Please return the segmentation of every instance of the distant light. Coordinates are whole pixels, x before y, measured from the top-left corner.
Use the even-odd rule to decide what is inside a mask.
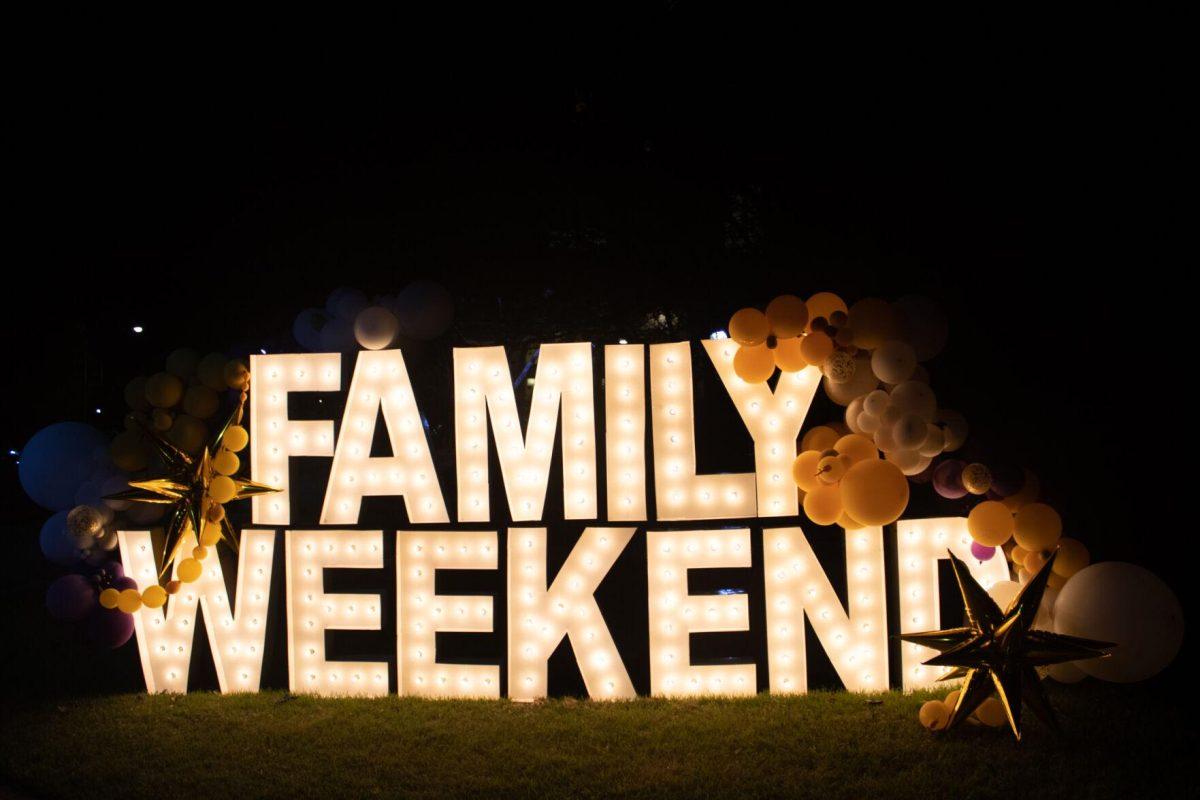
[[[95,413],[98,415],[102,413],[102,409],[98,407],[95,409]]]
[[[709,339],[713,340],[724,340],[728,338],[726,331],[722,330],[716,330],[712,332],[711,331]]]
[[[267,354],[267,350],[264,348],[260,348],[260,353],[264,355],[266,355]]]
[[[624,345],[628,344],[627,340],[622,338],[622,339],[617,340],[619,344]]]
[[[132,331],[136,334],[140,334],[145,330],[141,325],[136,325],[132,327]]]
[[[14,449],[10,449],[8,452],[10,456],[15,456],[20,455],[18,451]]]

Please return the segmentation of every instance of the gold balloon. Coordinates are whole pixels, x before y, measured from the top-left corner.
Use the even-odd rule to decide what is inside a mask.
[[[813,428],[806,432],[801,440],[802,450],[813,450],[822,451],[834,449],[839,437],[838,433],[830,426],[821,425]]]
[[[188,558],[183,560],[178,564],[177,571],[178,579],[184,583],[190,583],[199,579],[202,573],[202,566],[200,562],[194,558]]]
[[[863,298],[848,309],[849,327],[853,332],[854,342],[857,347],[873,350],[896,336],[896,324],[895,315],[889,302],[876,298]]]
[[[162,432],[168,431],[174,423],[174,418],[169,410],[157,408],[152,411],[150,418],[151,423],[156,430]]]
[[[733,365],[735,373],[744,381],[748,383],[762,383],[769,379],[775,370],[775,359],[772,350],[764,344],[749,346],[741,345],[734,356]]]
[[[1062,526],[1061,518],[1055,509],[1043,503],[1031,503],[1020,508],[1015,514],[1015,542],[1028,552],[1051,549],[1061,536]]]
[[[194,376],[201,356],[196,351],[186,348],[181,348],[172,352],[166,359],[166,370],[182,379],[187,379]]]
[[[227,427],[223,441],[224,446],[231,452],[240,452],[247,445],[249,437],[248,433],[244,427],[240,425],[231,425]]]
[[[846,531],[856,530],[865,527],[863,524],[858,522],[844,512],[836,523]]]
[[[147,378],[142,376],[134,378],[128,382],[124,390],[124,398],[127,405],[134,410],[145,410],[149,408],[149,403],[146,397],[146,390]]]
[[[218,411],[219,399],[215,391],[203,385],[189,387],[183,397],[183,408],[186,413],[196,418],[203,419],[210,417]]]
[[[142,604],[141,596],[138,590],[133,588],[128,588],[121,591],[118,596],[117,603],[117,608],[124,613],[131,614],[139,610]]]
[[[224,354],[214,352],[207,355],[200,361],[197,367],[197,374],[202,384],[215,391],[222,391],[228,388],[225,378],[225,367],[228,360]]]
[[[120,593],[116,588],[107,588],[100,592],[99,598],[99,602],[102,607],[106,609],[117,609]]]
[[[811,521],[818,525],[831,525],[837,522],[844,512],[840,487],[833,485],[819,484],[816,488],[806,493],[803,505],[804,511]]]
[[[810,492],[818,488],[821,484],[817,475],[819,463],[822,457],[821,451],[813,449],[801,452],[793,462],[792,471],[793,480],[800,489],[806,492]]]
[[[177,580],[171,580],[164,587],[168,595],[173,595],[178,593],[182,587],[181,581]]]
[[[179,403],[183,393],[183,385],[181,380],[175,375],[165,372],[160,372],[149,378],[146,383],[145,390],[146,399],[150,405],[160,408],[170,408]]]
[[[1090,556],[1086,547],[1076,539],[1064,537],[1058,541],[1058,554],[1054,566],[1054,573],[1064,578],[1069,578],[1089,564]]]
[[[855,462],[845,474],[839,484],[845,509],[850,516],[868,526],[878,526],[892,523],[905,511],[909,498],[909,484],[900,469],[890,462],[878,459],[869,459]]]
[[[730,319],[729,328],[729,336],[742,346],[750,346],[764,343],[771,332],[771,326],[765,314],[754,308],[743,308],[735,313]]]
[[[1036,574],[1049,561],[1049,555],[1047,551],[1041,550],[1028,552],[1023,561],[1023,565],[1026,571],[1031,574]]]
[[[157,584],[154,584],[145,589],[141,595],[141,600],[142,604],[149,608],[161,608],[165,603],[168,596],[166,590]]]
[[[827,292],[820,292],[810,297],[806,302],[808,313],[808,327],[810,331],[813,320],[819,317],[829,321],[834,312],[840,311],[845,314],[848,310],[846,304],[840,297],[835,294]]]
[[[213,460],[213,464],[215,471],[222,475],[230,476],[237,472],[240,466],[240,460],[237,455],[227,450],[221,450]]]
[[[818,464],[818,478],[821,483],[828,485],[832,485],[839,482],[847,470],[847,460],[840,456],[834,455],[822,457]]]
[[[920,723],[929,730],[934,731],[943,730],[949,722],[951,711],[948,705],[938,700],[931,700],[926,702],[920,707],[918,715]]]
[[[241,360],[231,360],[225,365],[223,374],[225,382],[229,388],[238,389],[245,389],[249,386],[250,374],[248,368]]]
[[[1014,545],[1008,554],[1008,557],[1011,562],[1018,567],[1023,566],[1024,560],[1028,555],[1028,551],[1018,545]]]
[[[803,354],[803,339],[799,337],[779,338],[773,351],[776,366],[784,372],[797,372],[804,369],[809,365]]]
[[[110,455],[114,464],[120,469],[127,472],[137,472],[146,468],[149,457],[149,449],[146,445],[140,432],[126,430],[116,435],[110,447]]]
[[[211,547],[216,545],[222,538],[222,533],[220,523],[205,522],[202,533],[200,537],[200,544],[206,547]]]
[[[208,489],[210,495],[215,502],[223,504],[233,499],[237,493],[237,487],[233,479],[224,475],[217,475],[211,479]]]
[[[850,434],[840,437],[832,447],[841,455],[848,457],[852,463],[873,459],[877,459],[879,454],[872,439],[859,434]]]
[[[766,316],[772,333],[779,338],[795,337],[804,332],[808,319],[808,308],[803,300],[793,295],[781,295],[770,302],[766,309]]]
[[[989,727],[999,727],[1007,724],[1007,715],[1004,706],[999,700],[994,697],[989,697],[983,701],[975,711],[975,715],[981,723]]]
[[[167,437],[184,452],[193,453],[201,448],[207,435],[207,428],[203,422],[196,418],[187,414],[181,414],[176,417]]]
[[[964,488],[973,495],[985,495],[991,487],[992,477],[989,469],[983,464],[977,462],[969,464],[962,470],[961,481]]]
[[[192,549],[192,558],[202,562],[208,555],[208,549],[201,545]]]
[[[973,507],[968,516],[968,530],[975,542],[985,546],[1001,546],[1011,538],[1015,525],[1012,512],[1002,502],[986,500]]]
[[[834,351],[833,341],[823,332],[812,332],[802,338],[800,348],[801,354],[808,364],[821,367]]]

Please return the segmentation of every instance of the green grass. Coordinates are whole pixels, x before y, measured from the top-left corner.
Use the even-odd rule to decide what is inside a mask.
[[[1052,690],[1066,732],[1056,737],[1032,720],[1020,745],[1003,730],[967,727],[948,735],[932,735],[919,726],[915,712],[927,694],[886,693],[873,702],[853,694],[817,692],[802,697],[599,703],[566,699],[527,705],[506,702],[423,701],[405,698],[320,700],[273,693],[224,697],[205,693],[180,696],[123,695],[53,701],[5,701],[0,732],[0,786],[38,797],[156,798],[306,798],[395,796],[428,797],[728,797],[809,796],[825,800],[879,796],[920,798],[1053,796],[1102,798],[1193,796],[1194,745],[1183,713],[1167,686],[1128,687],[1091,683]]]

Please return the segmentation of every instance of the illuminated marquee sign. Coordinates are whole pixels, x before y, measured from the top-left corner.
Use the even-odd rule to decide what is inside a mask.
[[[775,693],[805,692],[808,680],[805,625],[810,624],[843,684],[852,691],[879,691],[890,686],[886,536],[896,537],[899,633],[939,628],[938,561],[951,551],[962,557],[985,585],[1009,578],[1005,559],[971,559],[965,519],[901,520],[893,533],[874,526],[845,532],[845,604],[798,525],[799,495],[790,473],[802,427],[821,380],[816,367],[782,373],[775,387],[742,381],[733,370],[734,343],[708,339],[701,346],[753,443],[754,471],[738,474],[699,474],[693,401],[693,348],[689,342],[643,345],[544,344],[540,349],[527,420],[523,426],[504,347],[455,348],[453,355],[454,502],[447,502],[402,351],[363,351],[356,356],[340,421],[289,417],[289,397],[303,393],[342,391],[347,385],[341,354],[260,355],[251,357],[250,436],[253,479],[282,490],[253,499],[253,527],[242,533],[234,592],[215,558],[165,606],[135,611],[135,632],[148,691],[185,692],[198,616],[202,612],[221,692],[256,691],[261,683],[269,603],[285,605],[288,680],[291,691],[326,695],[541,698],[548,694],[548,660],[566,637],[589,695],[599,699],[631,698],[635,686],[595,596],[598,588],[636,536],[645,537],[650,691],[654,696],[752,695],[763,681]],[[756,534],[761,536],[767,675],[755,663],[693,665],[690,634],[751,628],[748,594],[694,594],[688,590],[692,570],[752,567]],[[437,633],[496,631],[497,597],[438,593],[438,571],[497,569],[505,563],[507,645],[494,664],[443,663],[437,656]],[[395,618],[395,680],[386,661],[340,661],[326,657],[326,631],[382,629],[385,615]],[[326,571],[384,568],[386,535],[394,535],[395,608],[385,609],[382,595],[327,591]],[[333,459],[317,524],[293,518],[292,459],[314,456]],[[562,517],[583,531],[556,575],[549,577],[545,507],[552,480],[561,481]],[[396,532],[357,529],[364,496],[401,497],[409,520]],[[149,584],[157,572],[148,531],[122,531],[119,544],[127,574]],[[920,665],[931,651],[906,643],[901,650],[903,688],[926,686],[938,677],[937,669]],[[285,572],[286,597],[270,598],[277,545]],[[370,454],[381,420],[392,454]],[[493,506],[492,483],[501,481],[507,516]],[[552,476],[557,441],[562,474]],[[500,475],[489,471],[493,451]],[[596,434],[603,413],[603,443]]]

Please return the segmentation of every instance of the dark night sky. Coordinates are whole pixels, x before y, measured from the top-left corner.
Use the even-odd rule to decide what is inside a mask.
[[[175,347],[226,348],[236,343],[290,350],[290,319],[343,283],[379,293],[398,291],[411,277],[436,276],[457,295],[457,327],[437,348],[469,342],[647,339],[632,327],[650,311],[680,313],[680,339],[706,336],[742,304],[762,305],[777,293],[834,290],[849,298],[925,293],[939,300],[951,319],[951,345],[930,366],[939,398],[969,415],[977,439],[1035,468],[1071,530],[1105,557],[1141,561],[1166,576],[1187,602],[1175,552],[1188,520],[1188,305],[1175,242],[1182,220],[1183,130],[1170,70],[1147,43],[1108,49],[1051,36],[1036,41],[985,35],[938,54],[917,43],[867,55],[855,49],[806,52],[818,33],[805,31],[795,60],[760,68],[720,50],[659,59],[653,68],[613,52],[579,70],[550,62],[520,79],[402,60],[261,55],[226,75],[173,50],[80,52],[49,67],[48,83],[23,86],[18,124],[16,236],[29,244],[7,266],[29,282],[9,293],[5,340],[18,359],[5,399],[4,451],[52,421],[78,417],[117,427],[122,385]],[[685,39],[688,13],[669,4],[647,18],[668,41]],[[11,460],[0,467],[9,517],[41,517],[18,491]],[[752,247],[726,242],[736,208],[753,212]]]

